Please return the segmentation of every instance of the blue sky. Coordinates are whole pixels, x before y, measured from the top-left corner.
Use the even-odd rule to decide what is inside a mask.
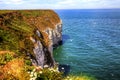
[[[106,8],[120,8],[120,0],[0,0],[0,9],[90,9],[103,8],[101,9]]]

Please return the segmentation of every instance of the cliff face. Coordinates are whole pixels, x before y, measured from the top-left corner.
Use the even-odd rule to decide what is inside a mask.
[[[53,48],[58,46],[58,45],[62,43],[62,22],[59,17],[54,11],[50,10],[28,10],[10,11],[2,11],[4,10],[0,11],[0,51],[11,51],[15,52],[17,56],[24,56],[22,55],[28,56],[23,58],[28,59],[29,59],[32,61],[33,65],[41,66],[43,69],[44,65],[53,66],[54,66],[55,62],[53,56]]]
[[[62,45],[62,22],[60,22],[56,24],[54,29],[50,28],[49,27],[44,30],[43,31],[44,35],[40,34],[41,32],[39,30],[35,30],[37,31],[35,32],[38,37],[40,38],[45,35],[48,36],[46,38],[48,42],[46,44],[48,45],[46,46],[39,40],[35,40],[35,38],[31,37],[31,39],[30,40],[35,44],[33,50],[34,53],[36,58],[36,62],[35,60],[31,58],[31,61],[36,65],[41,65],[39,66],[44,67],[45,63],[46,64],[50,66],[54,66],[55,62],[53,56],[53,48],[54,48],[60,45],[61,43]]]

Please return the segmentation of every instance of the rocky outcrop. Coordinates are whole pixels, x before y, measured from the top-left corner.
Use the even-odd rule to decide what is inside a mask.
[[[53,48],[54,48],[60,45],[61,43],[62,45],[62,20],[60,23],[56,24],[55,29],[48,28],[44,31],[46,34],[47,36],[48,34],[49,44],[47,47],[44,47],[42,43],[38,40],[38,41],[32,38],[31,37],[31,41],[35,44],[34,47],[33,51],[36,57],[36,61],[35,63],[35,59],[33,63],[39,66],[44,67],[44,65],[49,65],[50,67],[55,65],[55,62],[53,56]],[[36,33],[39,38],[40,36],[41,38],[42,34],[40,34],[39,30],[36,30]]]
[[[59,21],[61,22],[55,25],[55,29],[47,28],[45,31],[47,34],[49,38],[50,42],[49,48],[50,48],[49,50],[52,54],[53,49],[54,48],[61,44],[62,44],[62,21]],[[52,48],[51,48],[51,47],[52,47]]]

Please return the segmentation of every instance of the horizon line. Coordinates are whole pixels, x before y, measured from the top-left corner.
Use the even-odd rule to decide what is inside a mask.
[[[0,9],[1,10],[97,10],[95,9],[100,10],[105,10],[103,9],[107,10],[114,9],[112,10],[116,9],[120,9],[120,8],[68,8],[64,9],[66,8],[62,9],[63,8],[59,9],[55,9],[43,8],[44,9],[40,8],[23,8],[19,9],[21,8],[16,9],[10,8],[12,9]]]

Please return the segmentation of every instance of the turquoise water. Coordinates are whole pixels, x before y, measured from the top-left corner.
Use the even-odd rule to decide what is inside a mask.
[[[89,74],[96,77],[99,80],[120,80],[120,11],[119,9],[115,10],[111,10],[113,9],[109,10],[55,10],[59,15],[63,22],[63,45],[59,46],[58,48],[54,50],[54,54],[55,60],[61,64],[67,64],[71,66],[71,71],[69,72],[76,74],[84,73]]]

